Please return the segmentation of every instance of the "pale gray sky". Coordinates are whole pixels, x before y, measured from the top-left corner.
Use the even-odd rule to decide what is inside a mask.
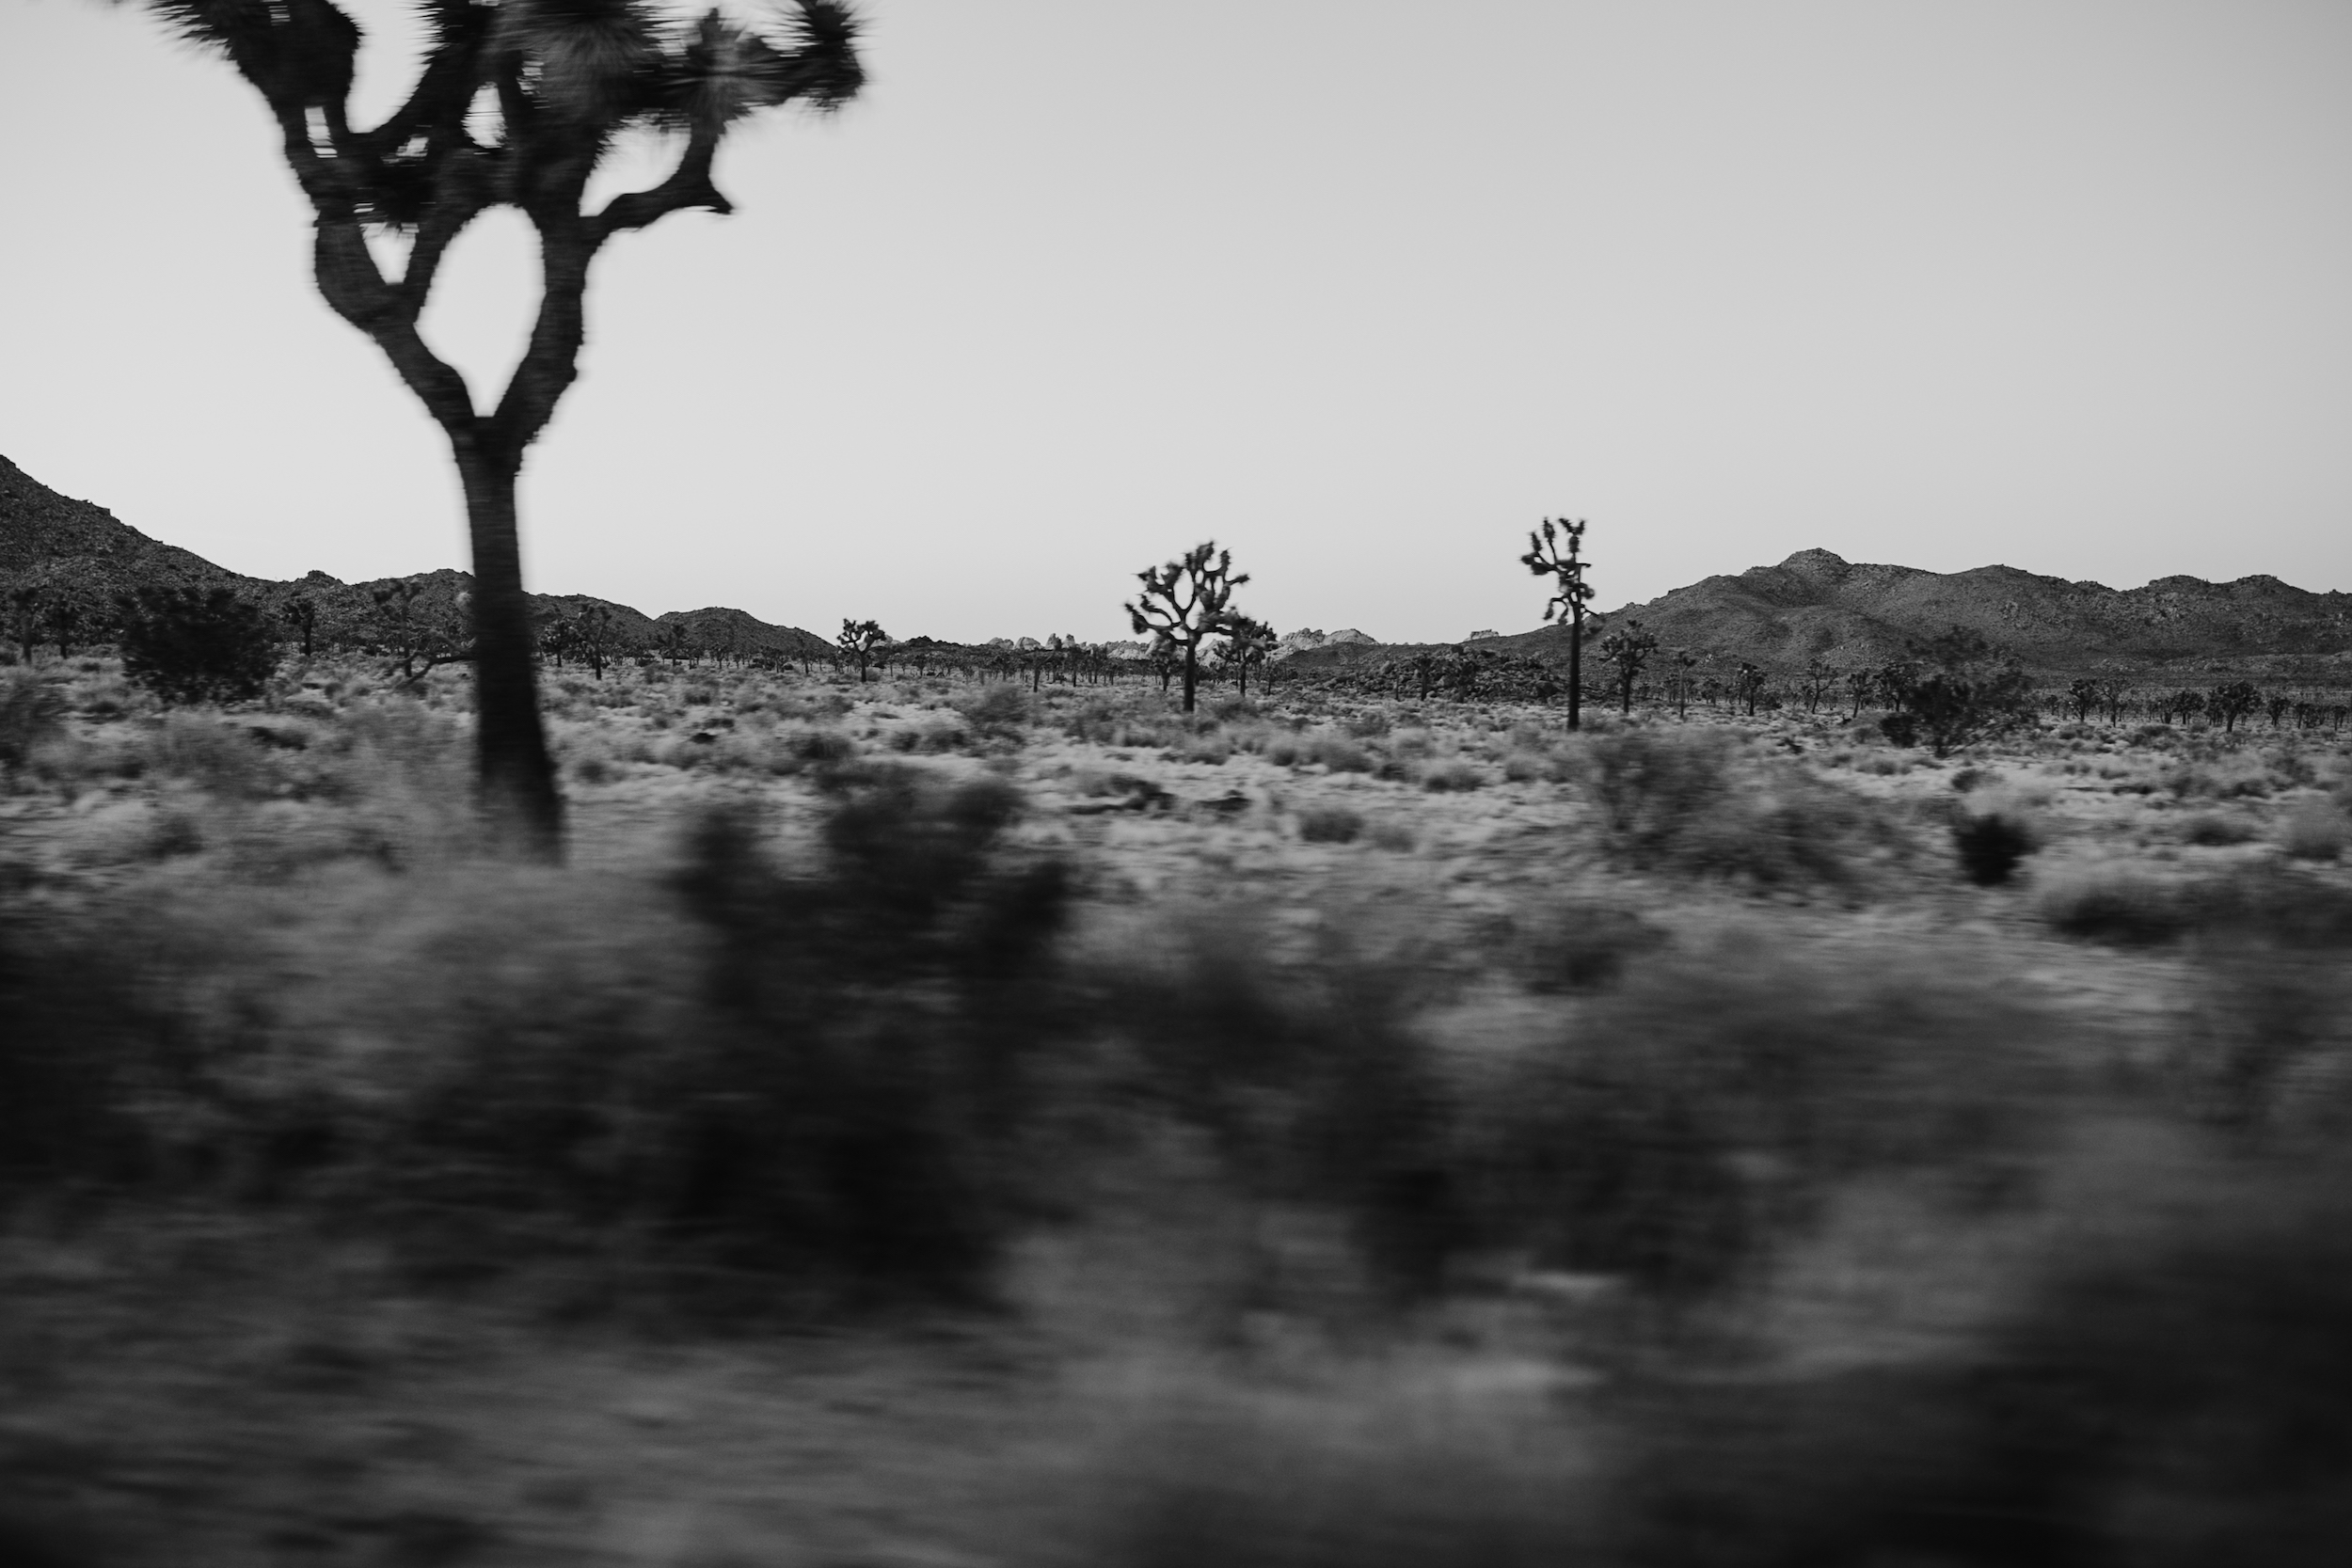
[[[1256,576],[1241,603],[1279,627],[1356,626],[1388,641],[1534,626],[1545,593],[1513,560],[1541,515],[1585,515],[1604,607],[1812,547],[1948,571],[1993,562],[2126,586],[2175,572],[2352,587],[2352,7],[2317,3],[1426,0],[868,0],[870,91],[835,119],[756,124],[721,163],[737,215],[685,214],[612,245],[599,263],[584,372],[526,470],[524,518],[531,585],[668,610],[723,603],[817,629],[870,614],[898,635],[1120,635],[1134,572],[1213,535]],[[83,0],[0,0],[0,454],[152,534],[253,575],[369,577],[465,562],[455,483],[437,433],[368,342],[327,313],[308,279],[307,219],[256,97],[225,64],[170,43],[142,13]],[[512,215],[462,245],[428,334],[480,380],[520,344],[522,258]],[[409,67],[404,8],[368,2],[367,106],[389,101]]]

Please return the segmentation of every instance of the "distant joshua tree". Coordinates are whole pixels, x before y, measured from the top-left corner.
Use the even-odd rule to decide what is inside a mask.
[[[1808,712],[1816,712],[1834,689],[1839,673],[1824,659],[1816,657],[1809,662],[1801,677],[1800,689],[1805,700]]]
[[[1230,551],[1220,551],[1208,540],[1179,560],[1136,574],[1144,591],[1136,601],[1124,604],[1135,634],[1165,641],[1182,659],[1184,712],[1195,711],[1200,647],[1205,641],[1227,630],[1237,617],[1229,607],[1232,592],[1250,580],[1248,574],[1232,574]]]
[[[1963,745],[1992,736],[2028,720],[2032,690],[2030,679],[1979,632],[1955,624],[1946,634],[1908,644],[1905,662],[1888,667],[1889,692],[1900,705],[1881,725],[1889,739],[1899,745],[1925,743],[1938,758]]]
[[[2250,716],[2262,707],[2262,693],[2249,682],[2242,680],[2215,687],[2208,696],[2205,708],[2208,715],[2221,719],[2226,733],[2232,732],[2237,720]]]
[[[373,608],[366,619],[365,633],[375,649],[393,660],[392,670],[405,685],[417,683],[434,667],[469,660],[473,651],[468,639],[463,595],[453,601],[437,599],[419,581],[401,580],[370,591]]]
[[[1689,702],[1699,683],[1698,672],[1703,662],[1700,657],[1687,648],[1675,648],[1669,656],[1668,688],[1676,704],[1678,719],[1687,721]]]
[[[1280,641],[1271,626],[1244,615],[1234,615],[1229,623],[1225,643],[1219,657],[1235,672],[1239,684],[1239,695],[1246,698],[1248,672],[1253,667],[1268,670],[1267,660]]]
[[[1876,673],[1866,669],[1848,671],[1845,675],[1845,685],[1851,707],[1849,721],[1857,721],[1861,710],[1877,694],[1879,683]]]
[[[316,603],[306,595],[295,595],[280,608],[279,618],[298,641],[301,657],[307,660],[313,656],[318,612]]]
[[[1629,618],[1624,625],[1603,635],[1597,649],[1600,659],[1614,671],[1621,703],[1621,712],[1629,716],[1635,684],[1659,647],[1659,639],[1644,627],[1639,620]]]
[[[890,639],[876,620],[859,622],[845,618],[836,643],[845,657],[856,665],[859,682],[863,685],[868,678],[868,669],[875,661],[877,653]]]
[[[1595,591],[1582,578],[1590,563],[1581,558],[1581,542],[1588,524],[1583,520],[1545,518],[1541,525],[1541,538],[1533,531],[1529,536],[1530,549],[1518,559],[1534,576],[1552,578],[1556,589],[1544,612],[1547,624],[1556,618],[1569,627],[1568,729],[1581,727],[1582,624]]]
[[[478,649],[476,752],[484,803],[530,847],[551,856],[561,845],[562,809],[538,704],[532,619],[521,577],[516,491],[525,454],[577,376],[591,265],[606,242],[683,210],[731,211],[712,179],[714,155],[729,129],[759,111],[796,102],[824,109],[851,99],[863,87],[855,20],[838,0],[803,0],[776,40],[714,8],[696,21],[667,23],[644,0],[536,0],[530,4],[435,0],[422,8],[428,32],[425,58],[405,102],[372,130],[352,125],[348,111],[361,29],[331,0],[146,0],[146,6],[186,40],[220,53],[264,99],[285,157],[313,214],[315,279],[329,308],[373,341],[446,436],[461,480],[472,544],[471,644]],[[535,229],[542,297],[525,349],[503,392],[486,404],[419,333],[420,320],[450,246],[475,218],[512,205]],[[675,133],[673,171],[649,186],[590,203],[585,193],[605,156],[641,129]],[[409,239],[399,278],[387,278],[371,233]]]
[[[1733,677],[1732,693],[1734,702],[1743,705],[1748,716],[1754,716],[1767,692],[1769,678],[1765,672],[1751,662],[1741,660]]]

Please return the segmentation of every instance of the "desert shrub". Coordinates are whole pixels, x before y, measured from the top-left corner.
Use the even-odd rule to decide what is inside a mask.
[[[1386,707],[1374,707],[1352,717],[1345,721],[1346,733],[1357,738],[1376,738],[1390,735],[1391,720]]]
[[[1408,853],[1416,847],[1417,840],[1409,827],[1398,821],[1382,821],[1372,824],[1367,840],[1375,847],[1391,852]]]
[[[2250,842],[2261,836],[2258,829],[2245,818],[2217,812],[2204,812],[2194,815],[2182,823],[2179,834],[2185,843],[2203,847],[2224,847]]]
[[[1082,1511],[1074,1530],[1086,1561],[1115,1568],[1535,1568],[1591,1560],[1597,1487],[1580,1461],[1581,1434],[1556,1412],[1495,1409],[1433,1390],[1392,1386],[1360,1371],[1346,1385],[1282,1396],[1261,1387],[1203,1389],[1201,1379],[1146,1402],[1114,1438],[1089,1456],[1071,1497]]]
[[[221,587],[210,590],[145,588],[122,601],[119,641],[125,675],[171,703],[245,700],[260,695],[277,668],[277,632],[267,614]]]
[[[1321,806],[1310,808],[1299,815],[1299,830],[1301,838],[1310,843],[1353,843],[1364,832],[1364,820],[1359,813],[1344,806]]]
[[[1422,774],[1421,784],[1425,790],[1438,793],[1469,792],[1483,787],[1486,781],[1483,771],[1466,760],[1456,758],[1431,765]]]
[[[2327,862],[2342,858],[2348,845],[2352,845],[2352,816],[2334,800],[2312,799],[2300,802],[2289,812],[2280,832],[2280,847],[2293,859]]]
[[[1458,1143],[1464,1209],[1486,1240],[1530,1249],[1540,1266],[1618,1275],[1669,1299],[1705,1294],[1746,1274],[1808,1221],[1833,1186],[1864,1172],[1906,1169],[1942,1175],[1954,1201],[1972,1202],[2015,1178],[2047,1100],[2043,1070],[2032,1051],[2037,1021],[1992,997],[1938,982],[1931,966],[1890,953],[1864,971],[1790,973],[1786,956],[1756,942],[1644,966],[1557,1038],[1499,1063],[1474,1085]]]
[[[1520,783],[1543,780],[1551,776],[1555,767],[1554,759],[1546,752],[1536,750],[1514,749],[1507,752],[1502,761],[1503,777],[1509,782]]]
[[[1011,739],[1021,737],[1031,720],[1031,700],[1029,694],[1013,682],[986,683],[979,691],[958,705],[974,731],[993,739]]]
[[[1953,824],[1953,839],[1965,877],[1979,887],[2007,883],[2022,861],[2038,847],[2038,839],[2028,825],[2012,814],[1997,812],[1965,815]]]
[[[2048,1259],[2022,1301],[1953,1355],[1765,1386],[1690,1388],[1647,1409],[1616,1499],[1623,1511],[1622,1560],[1763,1567],[1790,1562],[2128,1563],[2155,1568],[2245,1562],[2312,1568],[2341,1560],[2352,1524],[2341,1479],[2352,1458],[2352,1356],[2340,1326],[2352,1307],[2352,1243],[2341,1168],[2325,1164],[2233,1180],[2204,1172],[2201,1191],[2169,1183],[2169,1214],[2070,1232],[2068,1255]]]
[[[0,764],[14,768],[24,767],[36,747],[63,734],[64,699],[54,688],[23,670],[12,670],[0,680]]]
[[[2039,913],[2052,928],[2065,935],[2123,945],[2152,945],[2172,941],[2185,932],[2190,923],[2183,896],[2175,886],[2137,869],[2115,863],[2074,866],[2042,880],[2038,898]]]
[[[1363,747],[1346,736],[1325,734],[1316,736],[1309,742],[1306,752],[1307,760],[1323,766],[1333,773],[1359,773],[1372,771],[1372,758]]]
[[[1597,807],[1614,852],[1632,864],[1770,886],[1852,882],[1859,855],[1896,852],[1902,843],[1891,821],[1867,800],[1785,762],[1768,765],[1740,760],[1729,739],[1713,732],[1629,728],[1588,738],[1573,766]]]
[[[1057,993],[1049,968],[1064,895],[1058,864],[1010,857],[998,841],[1018,802],[995,781],[960,788],[870,771],[831,780],[818,855],[807,867],[779,867],[742,816],[705,817],[676,878],[674,901],[638,880],[478,865],[398,877],[356,868],[289,891],[194,889],[183,906],[118,916],[31,967],[0,951],[0,1001],[31,1024],[0,1043],[0,1121],[20,1112],[50,1119],[4,1140],[18,1181],[304,1208],[394,1243],[398,1256],[437,1274],[472,1276],[525,1262],[567,1263],[609,1287],[638,1277],[751,1302],[899,1293],[968,1298],[984,1291],[997,1243],[1025,1201],[1013,1156],[1027,1123],[1030,1069]],[[141,985],[89,981],[110,953],[139,954]]]
[[[1256,1199],[1315,1205],[1344,1216],[1366,1269],[1386,1288],[1421,1295],[1439,1285],[1446,1258],[1464,1240],[1442,1150],[1447,1113],[1439,1071],[1430,1052],[1408,1027],[1408,1015],[1421,998],[1422,968],[1392,954],[1371,958],[1334,936],[1311,957],[1278,965],[1269,959],[1263,935],[1244,920],[1181,926],[1152,953],[1132,957],[1109,980],[1104,1007],[1135,1048],[1148,1094],[1167,1113],[1208,1135],[1234,1181]]]
[[[1666,945],[1668,934],[1629,909],[1588,899],[1571,899],[1508,919],[1486,934],[1486,950],[1503,956],[1527,988],[1541,993],[1586,991],[1605,988],[1621,979],[1632,962]]]

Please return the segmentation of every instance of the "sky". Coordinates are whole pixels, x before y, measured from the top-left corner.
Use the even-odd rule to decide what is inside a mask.
[[[723,604],[820,631],[872,616],[895,635],[1122,637],[1136,572],[1213,537],[1253,577],[1236,605],[1280,629],[1357,627],[1390,641],[1535,626],[1546,592],[1515,560],[1544,516],[1582,516],[1602,609],[1812,548],[1947,572],[1995,562],[2124,588],[2174,573],[2352,590],[2352,5],[2286,0],[866,0],[868,91],[836,116],[772,115],[738,135],[718,166],[735,214],[682,214],[606,247],[592,289],[583,374],[530,455],[521,493],[528,585],[666,610]],[[467,563],[462,512],[446,445],[374,348],[321,303],[309,277],[308,218],[257,97],[224,63],[172,41],[138,9],[82,0],[0,0],[0,451],[43,483],[241,573],[365,578]],[[501,213],[460,241],[424,330],[492,404],[535,302],[520,219]],[[370,2],[358,108],[370,120],[398,99],[417,53],[405,8]],[[630,146],[600,189],[658,178],[661,147]]]

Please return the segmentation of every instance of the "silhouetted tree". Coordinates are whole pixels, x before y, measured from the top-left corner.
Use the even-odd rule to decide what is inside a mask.
[[[222,54],[262,96],[280,134],[281,150],[314,215],[314,277],[329,308],[373,341],[449,439],[466,500],[476,583],[471,608],[478,656],[476,752],[485,805],[543,854],[561,844],[561,804],[538,705],[532,623],[521,576],[515,491],[525,453],[577,375],[590,265],[607,240],[686,209],[732,210],[712,182],[713,155],[727,130],[755,112],[797,101],[826,109],[850,99],[862,86],[854,20],[839,0],[801,0],[788,37],[774,40],[714,9],[695,22],[664,24],[642,0],[429,0],[427,57],[405,102],[372,130],[352,125],[347,108],[361,30],[332,0],[145,0],[180,35]],[[515,206],[536,230],[543,293],[526,348],[496,406],[484,413],[459,372],[426,346],[418,324],[450,245],[473,219],[500,205]],[[641,127],[677,133],[678,161],[664,180],[590,208],[583,201],[591,176],[626,132]],[[370,230],[409,238],[401,277],[388,279],[369,244]]]
[[[1225,631],[1235,616],[1229,607],[1232,592],[1250,580],[1248,574],[1232,574],[1230,551],[1220,551],[1208,540],[1179,560],[1136,574],[1144,591],[1136,600],[1124,604],[1135,634],[1164,640],[1182,659],[1184,712],[1195,711],[1200,646],[1205,641]]]
[[[1995,648],[1982,633],[1955,624],[1946,634],[1907,644],[1905,661],[1888,668],[1889,690],[1902,705],[1881,724],[1888,738],[1902,746],[1923,742],[1940,758],[1958,747],[1996,735],[2027,720],[2032,691],[2029,678]]]
[[[261,694],[277,666],[278,641],[267,614],[223,587],[206,590],[148,588],[121,599],[119,639],[125,675],[171,703],[243,700]]]
[[[392,671],[406,684],[413,684],[435,667],[467,660],[471,655],[463,605],[434,594],[424,582],[398,579],[381,588],[370,589],[372,607],[363,630],[371,648],[393,660]]]
[[[2241,680],[2217,686],[2211,690],[2206,703],[2206,711],[2210,716],[2221,719],[2226,733],[2232,732],[2237,720],[2250,715],[2259,709],[2263,700],[2260,691],[2249,682]]]
[[[886,633],[874,619],[859,622],[845,618],[836,643],[846,659],[855,664],[860,684],[864,684],[868,678],[867,673],[877,652],[889,640]]]
[[[1623,713],[1629,715],[1635,683],[1659,647],[1659,639],[1643,627],[1640,620],[1629,619],[1624,625],[1605,634],[1597,646],[1600,659],[1615,672]]]
[[[306,595],[295,595],[280,608],[279,618],[298,640],[301,657],[307,660],[313,656],[318,615],[317,605]]]
[[[1225,644],[1220,653],[1221,660],[1235,671],[1239,683],[1239,694],[1246,698],[1248,671],[1253,667],[1263,668],[1272,652],[1279,644],[1279,638],[1270,626],[1243,615],[1235,615],[1229,622]]]
[[[1818,657],[1809,662],[1800,677],[1800,689],[1805,701],[1808,712],[1815,712],[1836,685],[1838,672],[1825,660]]]
[[[1857,720],[1864,705],[1873,698],[1878,689],[1878,679],[1875,672],[1858,669],[1846,672],[1845,684],[1851,706],[1850,721]]]
[[[2293,705],[2293,699],[2282,693],[2273,693],[2265,700],[2264,706],[2265,714],[2273,729],[2280,728],[2284,717]],[[61,657],[65,657],[61,647]]]
[[[2085,677],[2076,679],[2070,684],[2067,692],[2067,704],[2077,722],[2087,721],[2090,716],[2100,705],[2102,697],[2102,685],[2098,680]]]
[[[1750,661],[1741,661],[1735,672],[1732,681],[1732,693],[1735,703],[1741,705],[1749,716],[1754,716],[1765,695],[1769,681],[1767,673]]]
[[[1581,559],[1581,542],[1587,526],[1584,520],[1545,518],[1541,524],[1541,538],[1534,531],[1529,534],[1530,550],[1518,559],[1534,576],[1552,578],[1555,591],[1545,610],[1546,623],[1557,618],[1569,627],[1568,729],[1581,728],[1582,622],[1595,591],[1582,579],[1590,562]]]
[[[1678,720],[1687,720],[1689,701],[1698,683],[1699,657],[1686,648],[1675,648],[1669,656],[1668,688],[1676,704]]]

